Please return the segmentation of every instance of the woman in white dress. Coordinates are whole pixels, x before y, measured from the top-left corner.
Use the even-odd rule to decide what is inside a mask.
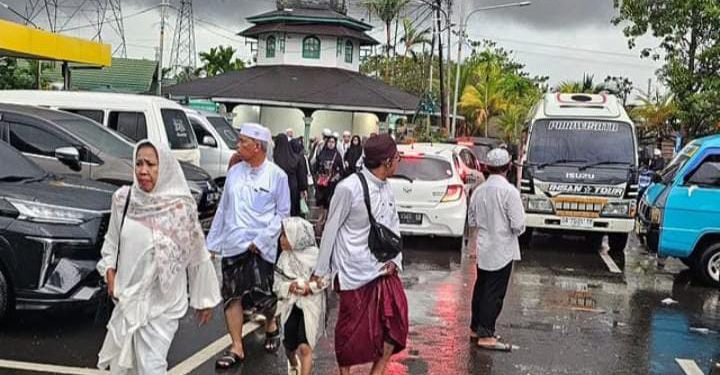
[[[210,255],[205,246],[204,235],[198,220],[196,205],[188,187],[180,166],[166,147],[142,140],[136,146],[134,155],[135,177],[133,186],[120,188],[113,196],[110,224],[101,253],[102,257],[96,268],[107,281],[109,294],[115,299],[115,307],[107,326],[107,334],[99,354],[98,367],[102,369],[110,368],[112,374],[133,374],[148,375],[165,374],[167,370],[167,354],[181,318],[185,315],[189,304],[195,311],[200,324],[206,324],[211,318],[212,310],[221,300],[218,282]]]

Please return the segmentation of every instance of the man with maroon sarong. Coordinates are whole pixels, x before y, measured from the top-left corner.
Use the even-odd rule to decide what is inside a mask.
[[[408,312],[406,295],[398,271],[402,271],[402,253],[387,262],[379,262],[370,250],[368,242],[371,226],[364,198],[363,186],[359,177],[356,173],[340,182],[337,186],[329,208],[327,221],[321,241],[320,254],[314,278],[337,273],[334,286],[339,294],[340,303],[335,334],[335,352],[341,375],[349,375],[351,366],[372,362],[371,375],[383,374],[391,356],[403,350],[406,345],[408,330]],[[387,179],[395,173],[400,159],[395,142],[389,135],[379,135],[368,140],[364,148],[365,156],[363,174],[368,186],[371,210],[376,221],[399,236],[399,221],[392,189]]]

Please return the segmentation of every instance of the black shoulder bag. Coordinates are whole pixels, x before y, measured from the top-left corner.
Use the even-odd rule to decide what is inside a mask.
[[[103,281],[105,275],[101,275],[101,281],[100,286],[105,294],[99,300],[98,308],[95,319],[97,323],[104,323],[108,321],[114,307],[114,298],[107,293],[107,284]],[[129,190],[124,207],[118,234],[116,259],[114,267],[117,273],[120,251],[120,246],[122,233],[122,229],[124,225],[126,215],[128,210],[131,194],[131,190]]]
[[[356,173],[358,176],[362,185],[365,204],[367,209],[370,222],[370,232],[368,242],[369,247],[373,255],[379,262],[384,263],[395,258],[402,250],[403,245],[402,238],[391,230],[382,224],[377,222],[373,216],[370,203],[369,190],[365,176],[361,173]]]

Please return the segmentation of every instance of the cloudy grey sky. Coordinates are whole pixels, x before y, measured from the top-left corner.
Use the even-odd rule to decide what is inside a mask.
[[[660,64],[639,58],[637,50],[630,50],[620,28],[612,25],[610,21],[614,14],[613,0],[532,0],[532,6],[476,13],[470,19],[468,33],[470,39],[477,40],[484,38],[495,40],[499,45],[513,51],[517,61],[526,64],[528,72],[533,75],[548,75],[552,84],[566,80],[580,80],[584,72],[593,75],[598,83],[608,75],[622,75],[631,78],[636,86],[646,90],[649,78],[655,83],[654,73]],[[250,49],[243,38],[234,34],[248,26],[244,18],[263,12],[275,9],[275,0],[194,0],[197,49],[203,51],[219,44],[230,45],[239,50],[239,57],[247,60],[250,56]],[[123,0],[124,23],[129,57],[154,59],[159,38],[160,13],[158,5],[161,0]],[[93,37],[93,27],[86,27],[96,15],[88,7],[77,12],[67,28],[78,28],[65,33],[83,37]],[[458,0],[454,8],[454,14],[468,14],[472,9],[517,0],[466,0],[462,3]],[[64,21],[83,0],[60,0],[59,18]],[[169,55],[175,21],[175,11],[170,9],[165,44],[165,57]],[[360,5],[361,0],[350,0],[350,16],[367,20],[367,14]],[[3,0],[22,13],[31,0]],[[371,34],[380,41],[384,41],[384,29],[378,24]],[[106,27],[103,37],[106,42],[113,43],[119,39]],[[18,21],[18,17],[0,7],[0,18]],[[41,15],[34,19],[42,28],[47,26],[47,16]],[[654,46],[654,41],[648,38],[639,41],[641,46]],[[457,42],[453,40],[453,60],[457,52]],[[171,4],[178,6],[179,0],[171,0]],[[410,16],[418,15],[409,10]],[[453,23],[460,23],[454,16]]]

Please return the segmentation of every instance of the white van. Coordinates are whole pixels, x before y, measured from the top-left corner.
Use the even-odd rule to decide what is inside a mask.
[[[110,93],[63,91],[11,90],[0,90],[0,102],[42,106],[71,112],[88,117],[118,132],[134,142],[147,138],[154,142],[166,144],[178,159],[200,166],[200,152],[196,138],[185,113],[180,105],[170,100],[154,96]]]
[[[226,118],[217,113],[196,110],[189,108],[184,108],[185,112],[189,119],[196,137],[199,143],[200,153],[200,166],[208,172],[219,186],[223,186],[228,167],[229,160],[235,152],[236,145],[238,140],[237,132]]]
[[[528,229],[521,240],[528,243],[534,229],[564,231],[582,233],[593,240],[608,234],[610,251],[621,255],[635,224],[636,204],[638,193],[638,171],[637,142],[634,124],[617,98],[611,95],[565,94],[545,94],[530,112],[527,130],[527,140],[522,157],[522,174],[520,189],[526,212],[526,225]]]

